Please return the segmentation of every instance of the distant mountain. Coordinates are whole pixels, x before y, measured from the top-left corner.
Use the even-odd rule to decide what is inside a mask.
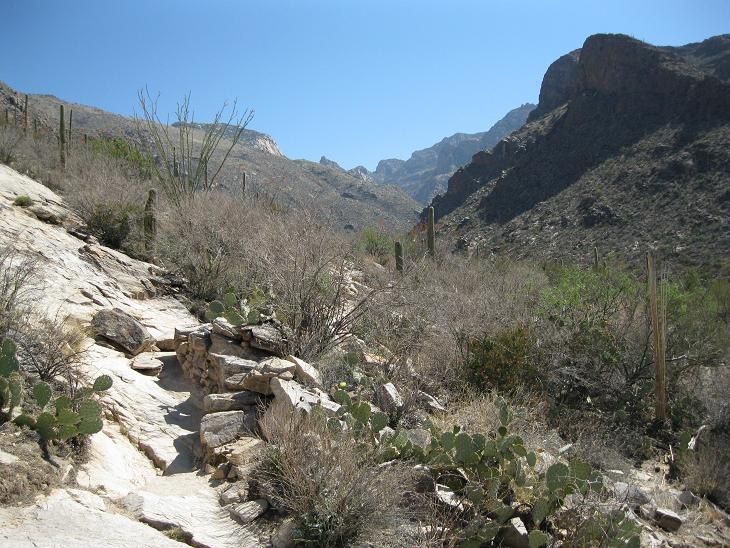
[[[361,165],[349,170],[343,168],[336,162],[327,158],[326,156],[321,156],[319,163],[322,165],[338,169],[351,175],[361,180],[369,183],[374,182],[374,179],[371,172]]]
[[[234,148],[220,176],[221,188],[240,195],[243,173],[246,173],[246,192],[262,195],[286,207],[309,210],[340,229],[357,230],[366,226],[381,226],[391,229],[405,229],[414,223],[421,206],[397,186],[385,186],[363,177],[359,170],[349,173],[338,166],[324,165],[302,160],[292,160],[284,156],[273,139],[264,133],[246,129],[240,141]],[[133,119],[92,107],[66,102],[50,95],[29,95],[29,119],[36,119],[41,126],[53,132],[57,132],[59,105],[63,103],[67,112],[73,109],[73,132],[79,136],[83,133],[96,137],[104,135],[122,137],[141,145],[141,137]],[[0,116],[8,108],[11,118],[16,115],[22,120],[23,94],[0,82]],[[195,123],[194,138],[199,141],[207,124]]]
[[[530,112],[534,109],[535,105],[527,103],[511,111],[487,131],[473,134],[459,133],[443,139],[431,147],[413,152],[409,160],[390,159],[380,160],[374,173],[369,173],[374,180],[386,184],[394,184],[400,186],[411,196],[422,203],[427,203],[433,196],[446,190],[446,182],[456,169],[467,164],[476,152],[493,147],[501,139],[524,125]]]
[[[654,248],[676,268],[699,266],[730,275],[730,35],[717,36],[700,43],[677,47],[655,47],[627,36],[602,34],[589,37],[581,48],[556,60],[547,70],[542,85],[539,104],[524,127],[498,143],[491,151],[477,152],[470,163],[449,178],[447,192],[433,200],[441,238],[449,240],[459,248],[541,259],[590,260],[594,245],[602,255],[613,251],[639,266],[648,247]]]

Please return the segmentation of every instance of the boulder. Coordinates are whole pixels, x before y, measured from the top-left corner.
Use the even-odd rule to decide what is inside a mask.
[[[445,407],[434,397],[427,393],[419,390],[416,397],[418,402],[422,404],[428,409],[432,412],[441,412],[446,411]]]
[[[231,515],[239,520],[244,524],[252,522],[265,513],[268,508],[268,501],[265,499],[257,499],[255,500],[237,504],[229,508]]]
[[[304,361],[294,356],[290,355],[285,359],[295,364],[295,377],[301,382],[306,385],[312,385],[321,386],[321,376],[319,372],[316,368]]]
[[[155,342],[148,330],[139,322],[129,314],[118,308],[99,310],[93,318],[91,324],[96,334],[114,343],[132,355],[136,355],[149,349]]]
[[[380,386],[377,390],[377,395],[380,406],[383,410],[389,413],[394,413],[403,408],[404,404],[402,397],[396,388],[392,383],[388,383]]]
[[[250,436],[239,439],[232,443],[216,449],[215,453],[222,456],[234,466],[245,466],[256,462],[259,454],[265,445],[262,439]]]
[[[260,394],[249,391],[239,391],[241,392],[223,393],[214,393],[206,395],[203,399],[203,411],[206,413],[212,413],[225,411],[244,410],[256,406],[260,400]]]
[[[271,536],[270,541],[273,548],[292,548],[296,545],[294,539],[296,528],[296,524],[294,518],[286,518]]]
[[[682,518],[674,512],[665,508],[657,508],[654,513],[654,520],[659,526],[668,531],[673,532],[678,530],[683,523]]]
[[[683,508],[690,508],[698,505],[701,499],[695,495],[689,490],[685,489],[677,496],[677,500]]]
[[[211,323],[212,327],[212,332],[215,334],[232,339],[238,342],[241,342],[241,337],[235,327],[223,317],[219,317],[214,319]]]
[[[207,414],[202,418],[200,426],[200,435],[201,443],[209,449],[213,449],[220,446],[231,442],[245,434],[252,434],[256,426],[256,415],[255,410],[249,411],[237,410]]]
[[[211,353],[238,357],[241,358],[250,358],[254,357],[251,351],[247,346],[243,346],[235,339],[222,336],[214,333],[210,335],[211,344],[208,350]]]

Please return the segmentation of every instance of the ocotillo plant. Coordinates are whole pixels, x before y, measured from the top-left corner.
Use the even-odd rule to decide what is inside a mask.
[[[395,260],[396,270],[399,272],[403,272],[403,249],[402,245],[400,241],[396,241],[394,245],[395,251]]]
[[[647,252],[647,267],[649,298],[649,307],[652,325],[655,360],[655,418],[660,421],[665,421],[667,417],[666,402],[666,324],[665,311],[666,305],[664,291],[664,284],[662,284],[662,298],[658,295],[655,263],[651,252]]]
[[[61,165],[65,168],[66,164],[66,145],[65,141],[66,137],[65,129],[65,125],[64,106],[60,104],[60,117],[59,134],[60,156]]]
[[[434,219],[435,215],[433,206],[428,208],[427,231],[427,242],[428,252],[431,257],[435,257],[435,224]]]
[[[27,135],[28,129],[28,96],[26,93],[25,97],[24,108],[24,134]]]
[[[149,189],[148,198],[145,206],[144,219],[144,237],[145,251],[148,253],[154,253],[157,230],[156,207],[157,195],[155,189]]]

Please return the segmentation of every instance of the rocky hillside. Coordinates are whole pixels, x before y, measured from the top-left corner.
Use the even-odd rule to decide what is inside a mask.
[[[677,48],[653,46],[623,35],[595,35],[588,38],[581,49],[559,58],[548,68],[543,81],[539,103],[525,127],[499,142],[492,151],[477,152],[470,163],[450,177],[447,193],[432,200],[441,233],[460,247],[524,257],[589,259],[594,245],[602,255],[613,252],[638,263],[648,247],[654,247],[675,266],[703,266],[726,274],[730,269],[730,230],[728,224],[730,208],[730,81],[729,76],[730,34]]]
[[[258,194],[284,208],[307,208],[340,229],[357,230],[365,226],[382,226],[392,229],[404,229],[415,221],[420,205],[398,187],[378,184],[358,173],[349,173],[337,168],[328,167],[303,160],[292,160],[283,155],[272,138],[262,133],[247,129],[233,151],[220,179],[222,187],[237,195],[241,193],[242,173],[246,173],[247,192]],[[72,103],[64,103],[67,109],[73,109],[73,130],[78,135],[85,133],[91,136],[115,136],[138,142],[140,138],[134,120],[96,108]],[[60,99],[47,95],[29,95],[29,120],[37,119],[41,127],[56,132]],[[12,124],[16,117],[19,123],[23,120],[24,97],[21,93],[0,82],[0,116],[5,116],[6,108]],[[205,124],[196,124],[201,129],[195,132],[194,139],[200,139]]]
[[[536,106],[528,103],[510,111],[487,131],[473,134],[457,133],[444,139],[428,148],[415,151],[408,160],[391,159],[381,160],[376,169],[370,176],[375,180],[381,183],[398,185],[419,202],[426,203],[437,194],[446,190],[446,182],[456,169],[467,164],[477,151],[491,148],[501,139],[523,126],[529,114]]]

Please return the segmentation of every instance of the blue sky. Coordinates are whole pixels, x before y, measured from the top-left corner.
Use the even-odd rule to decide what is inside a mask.
[[[580,46],[588,35],[599,32],[622,32],[659,45],[679,45],[730,31],[730,0],[606,0],[600,1],[430,0],[288,0],[122,0],[3,0],[0,9],[0,79],[21,91],[52,94],[65,99],[128,115],[134,111],[137,91],[143,85],[161,93],[161,109],[172,111],[177,100],[190,90],[197,119],[209,118],[224,100],[237,99],[257,112],[251,128],[271,134],[288,157],[317,160],[323,154],[349,168],[360,163],[373,170],[378,160],[393,157],[407,158],[413,150],[425,147],[452,133],[484,131],[511,109],[527,101],[536,102],[544,70],[557,57]]]

